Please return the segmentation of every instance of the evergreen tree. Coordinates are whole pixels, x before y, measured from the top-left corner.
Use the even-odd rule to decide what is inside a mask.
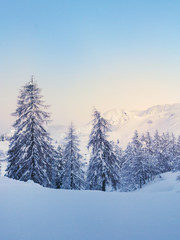
[[[178,154],[179,149],[178,151],[178,149],[176,136],[175,138],[174,134],[171,134],[171,136],[169,136],[168,152],[169,158],[169,167],[171,171],[174,170],[176,161],[176,157]]]
[[[177,140],[176,149],[176,154],[174,158],[174,169],[172,170],[176,171],[180,171],[180,135]]]
[[[170,138],[169,133],[163,133],[162,138],[161,136],[162,141],[161,144],[163,160],[163,167],[162,171],[165,172],[171,171],[172,167],[170,166],[172,165],[171,162],[171,158],[170,147],[171,149],[170,142]]]
[[[151,137],[149,132],[148,131],[144,137],[144,140],[142,140],[144,155],[144,168],[146,172],[147,178],[148,181],[152,181],[157,174],[158,174],[157,167],[158,162],[157,161],[154,155],[153,148],[153,139]]]
[[[62,184],[63,170],[64,165],[63,156],[63,149],[59,144],[56,151],[57,152],[53,167],[55,175],[54,178],[54,188],[59,188],[57,189],[61,188]]]
[[[122,149],[119,144],[119,140],[118,140],[116,145],[113,141],[111,143],[112,149],[116,157],[118,164],[119,167],[121,168],[124,161],[125,161],[124,157],[124,153]]]
[[[156,131],[154,136],[152,144],[153,148],[153,154],[154,158],[156,161],[157,162],[156,167],[157,173],[159,174],[164,172],[163,156],[162,147],[162,138],[159,134],[158,131]]]
[[[171,164],[172,166],[170,155],[170,137],[168,133],[164,134],[164,133],[160,136],[158,132],[159,131],[156,131],[153,142],[153,145],[154,157],[157,161],[157,172],[159,173],[163,173],[169,171],[171,171],[172,167]]]
[[[146,161],[147,161],[145,152],[144,151],[142,142],[137,131],[135,131],[132,141],[129,143],[125,152],[125,161],[123,164],[121,171],[121,179],[122,189],[126,191],[129,191],[134,190],[138,188],[141,188],[144,183],[145,185],[147,178],[147,166]]]
[[[95,110],[93,116],[94,117],[93,122],[93,127],[90,135],[90,139],[87,147],[92,149],[90,160],[90,161],[87,173],[87,189],[94,190],[100,190],[105,191],[109,189],[117,189],[117,188],[119,184],[119,170],[120,168],[118,160],[116,157],[115,153],[113,152],[113,148],[109,141],[107,139],[107,132],[110,131],[110,125],[100,114],[97,110]]]
[[[56,154],[54,149],[51,144],[51,139],[45,129],[44,125],[49,119],[49,114],[45,111],[47,107],[42,100],[41,91],[38,86],[33,80],[33,77],[30,82],[29,82],[20,90],[20,94],[18,98],[18,105],[15,113],[13,114],[17,119],[14,125],[15,132],[10,142],[10,147],[8,153],[8,160],[9,162],[7,170],[7,177],[23,181],[31,180],[44,186],[51,187],[52,185],[52,178],[53,174],[52,163]]]
[[[51,180],[52,178],[51,187],[53,188],[57,188],[57,189],[61,188],[62,184],[62,180],[63,166],[64,166],[63,161],[63,150],[61,146],[59,144],[55,152],[53,160],[51,163],[51,170],[52,168],[51,175]]]
[[[79,146],[79,140],[76,134],[75,135],[75,130],[72,124],[70,125],[68,134],[66,138],[66,143],[64,148],[63,159],[64,164],[62,176],[62,188],[66,189],[70,189],[79,190],[86,188],[85,187],[84,173],[82,169],[82,165],[81,161],[82,157],[80,153]]]
[[[156,175],[169,171],[180,171],[180,137],[176,140],[175,136],[168,133],[160,135],[157,130],[153,139],[152,139],[148,131],[145,136],[144,133],[140,139],[136,130],[134,136],[132,140],[128,145],[125,151],[124,161],[120,170],[121,182],[121,190],[126,191],[130,191],[139,188],[148,181],[152,181]]]

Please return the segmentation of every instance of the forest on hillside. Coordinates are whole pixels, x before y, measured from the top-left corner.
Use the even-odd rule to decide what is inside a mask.
[[[32,78],[31,81],[24,85],[20,90],[16,111],[12,114],[17,118],[13,126],[14,130],[14,134],[9,140],[10,144],[7,156],[8,165],[6,173],[7,177],[23,181],[31,180],[45,187],[60,189],[64,189],[112,191],[116,190],[125,191],[131,191],[140,188],[148,182],[153,180],[159,174],[171,171],[180,171],[180,137],[176,138],[173,134],[165,133],[160,135],[157,130],[155,135],[151,136],[149,132],[140,135],[136,130],[132,139],[128,144],[125,150],[121,148],[119,142],[108,141],[108,135],[111,130],[111,125],[101,114],[97,109],[94,109],[92,119],[92,127],[87,148],[89,149],[90,155],[90,160],[88,166],[85,165],[85,161],[80,153],[80,143],[78,135],[75,128],[71,123],[63,145],[56,147],[52,144],[52,140],[45,127],[49,120],[50,115],[47,111],[47,106],[44,102],[41,94],[41,90]],[[7,136],[1,135],[1,141],[5,140]]]

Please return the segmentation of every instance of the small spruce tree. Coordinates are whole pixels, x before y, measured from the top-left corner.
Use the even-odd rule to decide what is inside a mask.
[[[54,176],[54,188],[59,188],[57,189],[61,188],[62,184],[63,169],[64,165],[63,156],[63,150],[62,146],[58,145],[57,150],[56,158],[55,159],[53,168],[54,170],[55,175]]]
[[[65,139],[66,143],[64,147],[63,159],[63,163],[62,182],[62,188],[67,189],[69,189],[80,190],[85,188],[84,172],[82,169],[82,161],[81,163],[82,157],[79,148],[79,141],[78,137],[75,133],[75,129],[71,123],[66,139],[65,137]]]

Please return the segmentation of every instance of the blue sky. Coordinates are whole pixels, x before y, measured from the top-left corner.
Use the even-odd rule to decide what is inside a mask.
[[[83,123],[89,120],[93,106],[105,111],[115,107],[131,109],[142,109],[157,104],[180,102],[180,83],[179,79],[180,73],[180,46],[180,1],[153,0],[149,1],[131,0],[118,1],[112,0],[70,1],[52,0],[0,0],[0,63],[1,67],[0,76],[1,87],[0,92],[0,108],[1,116],[0,123],[1,129],[10,125],[14,119],[9,115],[16,109],[16,102],[19,89],[25,82],[29,81],[32,73],[42,89],[46,103],[51,104],[50,111],[55,124],[68,124],[71,120],[78,124]]]

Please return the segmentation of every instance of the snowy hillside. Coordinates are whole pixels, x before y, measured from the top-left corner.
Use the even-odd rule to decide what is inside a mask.
[[[148,131],[153,134],[154,134],[157,129],[160,133],[166,132],[173,133],[177,136],[180,134],[180,104],[167,104],[165,105],[160,105],[154,106],[143,111],[128,111],[120,109],[113,109],[106,112],[102,115],[108,120],[109,120],[112,125],[112,131],[110,134],[110,140],[117,141],[119,139],[121,147],[125,148],[127,144],[131,139],[133,135],[135,130],[138,130],[139,134]],[[66,135],[67,130],[69,126],[59,125],[50,125],[47,130],[51,133],[51,137],[53,138],[56,145],[63,143],[63,140]],[[87,144],[89,136],[91,129],[91,122],[90,122],[80,127],[77,127],[77,131],[79,135],[81,142],[81,146],[82,154],[88,154],[87,148]],[[7,143],[5,147],[6,149]],[[0,148],[1,150],[1,143]]]
[[[110,140],[116,141],[118,138],[122,147],[126,147],[127,143],[129,142],[133,135],[135,130],[138,130],[139,134],[148,131],[153,134],[157,130],[161,133],[165,132],[174,133],[176,136],[180,134],[180,104],[167,104],[165,105],[160,105],[154,106],[143,111],[128,111],[120,109],[113,109],[106,112],[102,115],[108,120],[109,120],[112,125],[112,131],[110,135]],[[91,130],[91,121],[85,125],[78,128],[79,135],[81,140],[83,151],[86,151],[86,147],[88,139],[89,134]],[[59,143],[63,139],[65,131],[66,131],[67,127],[63,126],[50,126],[49,129],[53,138],[57,139]]]
[[[26,183],[5,178],[7,177],[0,178],[0,210],[1,214],[0,223],[1,229],[0,234],[0,238],[4,240],[30,240],[34,239],[43,240],[101,240],[117,240],[121,239],[126,240],[170,240],[180,240],[179,224],[180,214],[180,182],[175,181],[177,174],[167,173],[162,175],[162,179],[157,179],[140,190],[131,193],[88,191],[79,191],[57,190],[44,188],[30,181]]]
[[[144,192],[164,192],[173,192],[180,193],[180,181],[177,180],[177,178],[180,174],[179,172],[171,173],[173,172],[167,172],[158,176],[151,182],[143,186],[143,188],[137,191]]]
[[[166,132],[173,133],[176,135],[180,135],[180,104],[174,104],[170,105],[160,105],[154,106],[144,111],[122,111],[112,110],[105,113],[104,116],[110,121],[113,126],[113,130],[111,135],[111,139],[114,140],[119,139],[122,146],[125,147],[128,142],[132,137],[135,130],[138,130],[139,133],[144,133],[148,131],[153,134],[154,134],[157,129],[160,133]]]

